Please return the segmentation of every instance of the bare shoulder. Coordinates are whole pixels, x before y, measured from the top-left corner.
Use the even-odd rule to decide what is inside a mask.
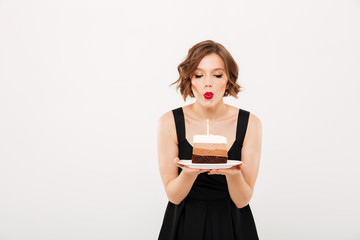
[[[172,112],[173,111],[169,111],[165,113],[158,119],[158,126],[161,127],[165,127],[171,125],[171,124],[174,120],[174,118]]]
[[[166,136],[172,138],[170,139],[176,140],[176,129],[175,125],[174,118],[172,111],[169,111],[165,113],[158,119],[158,137],[162,136]]]
[[[244,141],[244,145],[246,145],[248,143],[255,141],[261,141],[262,131],[262,125],[260,120],[255,114],[251,113],[250,112],[249,117],[248,124],[246,133]]]
[[[261,130],[262,127],[260,119],[255,115],[255,114],[251,113],[250,112],[249,117],[248,127],[253,128],[260,130]]]

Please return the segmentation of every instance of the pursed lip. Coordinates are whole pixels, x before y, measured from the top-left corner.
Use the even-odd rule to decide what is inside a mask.
[[[214,94],[211,92],[208,92],[204,93],[204,98],[207,99],[211,99],[212,98]]]

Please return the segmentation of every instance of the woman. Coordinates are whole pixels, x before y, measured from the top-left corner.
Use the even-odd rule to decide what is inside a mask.
[[[231,95],[236,98],[241,86],[237,85],[238,68],[236,63],[228,51],[220,44],[209,40],[197,44],[190,49],[186,59],[178,66],[179,79],[175,82],[185,100],[188,96],[196,98],[195,103],[167,112],[158,121],[158,153],[160,172],[169,201],[159,236],[161,240],[181,239],[188,240],[212,239],[216,240],[245,239],[258,239],[256,228],[249,204],[253,191],[258,172],[261,148],[261,123],[255,115],[244,110],[223,103],[223,97]],[[193,169],[178,163],[180,159],[191,159],[192,153],[192,139],[194,135],[206,134],[206,119],[210,120],[210,134],[226,136],[228,143],[228,159],[235,160],[240,160],[244,163],[228,169]]]

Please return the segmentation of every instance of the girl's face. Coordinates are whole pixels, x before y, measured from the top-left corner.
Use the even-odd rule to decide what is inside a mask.
[[[200,62],[197,68],[194,72],[192,78],[191,77],[192,90],[197,102],[203,106],[208,107],[213,107],[222,101],[225,91],[227,87],[228,77],[225,70],[225,65],[222,59],[218,54],[212,53],[213,54],[206,55]]]

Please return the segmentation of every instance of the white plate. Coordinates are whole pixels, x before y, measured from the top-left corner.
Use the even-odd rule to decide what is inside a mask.
[[[192,160],[180,160],[178,163],[182,165],[183,165],[187,166],[191,168],[204,169],[223,169],[230,168],[236,165],[242,164],[242,161],[236,160],[227,160],[227,163],[215,163],[211,164],[197,163],[192,163]]]

